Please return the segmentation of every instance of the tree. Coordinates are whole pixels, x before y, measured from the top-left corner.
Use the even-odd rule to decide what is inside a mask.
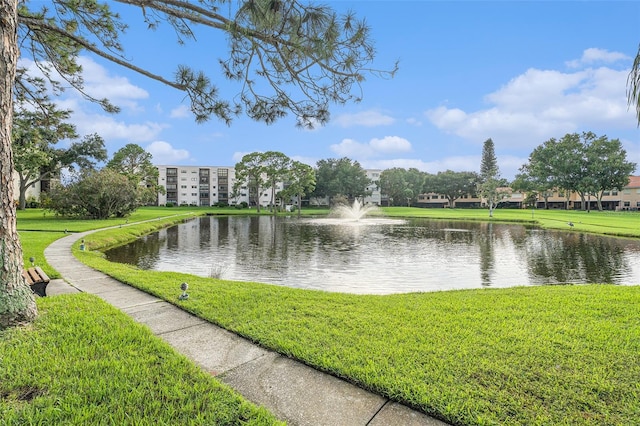
[[[110,8],[110,2],[90,1],[54,0],[43,5],[38,2],[0,0],[0,66],[2,81],[0,100],[0,178],[5,189],[0,196],[0,283],[0,328],[31,320],[36,314],[35,302],[22,276],[22,254],[16,228],[13,190],[11,136],[14,100],[39,104],[48,98],[43,92],[44,80],[29,75],[24,68],[18,69],[19,46],[36,63],[55,94],[70,86],[113,113],[118,109],[106,99],[93,99],[83,89],[82,69],[77,60],[82,50],[92,53],[185,93],[198,123],[215,116],[229,124],[233,115],[243,112],[251,118],[269,123],[291,112],[300,126],[312,126],[316,123],[326,123],[329,117],[329,105],[360,100],[360,84],[367,74],[392,75],[396,70],[381,71],[370,68],[375,53],[366,24],[351,13],[340,17],[328,7],[306,6],[297,1],[255,0],[234,3],[209,1],[205,2],[128,0],[124,3],[140,8],[146,25],[153,30],[165,22],[176,32],[179,43],[196,40],[202,31],[211,30],[224,33],[229,41],[229,57],[221,61],[224,77],[238,82],[238,93],[228,100],[222,98],[208,76],[185,65],[178,66],[173,80],[130,62],[118,37],[127,27]]]
[[[59,110],[52,104],[45,104],[43,108],[31,111],[19,107],[14,116],[12,132],[12,150],[14,154],[14,168],[18,174],[19,186],[19,208],[24,210],[26,203],[26,192],[28,187],[45,179],[53,165],[58,165],[51,148],[61,139],[77,137],[74,126],[63,121],[69,118],[70,110]]]
[[[504,198],[507,194],[498,189],[504,182],[500,179],[500,175],[493,141],[490,137],[484,142],[483,146],[480,170],[480,182],[478,186],[478,191],[481,197],[485,199],[489,210],[489,217],[492,217],[494,208],[496,207],[500,200]]]
[[[627,161],[626,156],[626,152],[622,147],[620,140],[616,139],[609,140],[606,136],[602,136],[598,137],[590,131],[582,135],[586,146],[586,164],[587,171],[591,184],[591,188],[596,197],[597,205],[598,210],[602,210],[602,199],[604,191],[616,189],[621,190],[629,183],[629,176],[636,170],[636,163]]]
[[[13,114],[13,92],[18,58],[16,1],[0,0],[0,153],[0,180],[3,184],[0,196],[0,329],[32,321],[37,316],[37,309],[32,291],[22,276],[23,265],[22,252],[16,225],[16,208],[14,203],[13,166],[11,144],[11,138]]]
[[[333,159],[321,160],[317,162],[316,173],[316,187],[312,195],[320,198],[327,197],[331,200],[338,195],[343,195],[349,200],[353,200],[357,197],[362,197],[367,195],[367,187],[371,182],[359,162],[344,157],[340,159]]]
[[[528,163],[522,166],[523,177],[529,181],[530,186],[545,197],[545,204],[550,193],[554,190],[563,190],[567,193],[576,192],[581,198],[582,210],[590,208],[590,203],[586,198],[595,195],[599,210],[602,209],[601,200],[604,191],[622,188],[627,185],[629,176],[636,169],[636,164],[626,160],[626,152],[618,139],[609,140],[606,136],[598,136],[591,132],[584,132],[580,134],[576,133],[567,134],[558,140],[551,138],[538,147],[530,154]]]
[[[381,192],[388,198],[390,205],[400,205],[407,204],[411,205],[415,200],[416,196],[424,191],[424,187],[425,179],[427,174],[415,168],[406,169],[402,168],[392,168],[381,171],[379,182]],[[411,195],[407,190],[411,190]]]
[[[275,204],[276,198],[276,187],[277,183],[282,182],[286,179],[292,164],[291,159],[283,153],[274,151],[267,151],[262,156],[262,170],[264,174],[266,182],[269,186],[271,190],[271,195],[270,206],[274,215],[276,212]]]
[[[389,205],[394,205],[394,203],[401,203],[404,198],[403,190],[407,187],[406,174],[406,169],[400,168],[390,168],[382,171],[379,178],[380,189],[383,194],[385,194],[389,201]]]
[[[149,204],[155,202],[158,193],[165,190],[158,183],[159,170],[152,163],[153,156],[138,145],[134,144],[128,144],[115,153],[111,160],[107,163],[106,167],[124,175],[136,185],[138,189],[138,206]]]
[[[528,162],[520,168],[520,174],[516,176],[516,185],[513,189],[519,189],[527,191],[534,191],[543,196],[546,210],[548,207],[548,198],[553,194],[553,190],[560,187],[558,177],[554,172],[553,165],[558,157],[557,140],[551,139],[536,147],[529,156]]]
[[[293,161],[288,176],[287,181],[288,185],[284,191],[286,196],[295,196],[297,200],[297,214],[299,218],[301,216],[302,202],[302,197],[315,188],[316,179],[315,172],[311,166],[297,161]]]
[[[67,185],[59,184],[53,186],[50,192],[50,204],[49,209],[60,215],[96,219],[106,219],[112,217],[123,217],[135,211],[139,206],[139,185],[133,180],[113,169],[104,168],[100,170],[86,170],[73,176]]]
[[[78,139],[74,126],[64,121],[69,117],[70,110],[59,110],[52,104],[48,104],[39,109],[31,111],[20,108],[16,111],[13,124],[12,139],[12,148],[14,155],[14,167],[17,173],[19,182],[19,208],[24,209],[26,205],[26,193],[29,186],[42,181],[59,175],[61,169],[68,168],[72,170],[76,167],[83,168],[94,168],[97,162],[106,160],[107,154],[103,139],[95,134],[86,136],[80,141],[72,142],[68,148],[56,148],[56,144],[63,139]]]
[[[444,172],[438,172],[437,174],[431,182],[430,192],[445,195],[449,201],[449,205],[452,209],[456,200],[465,195],[470,195],[474,194],[477,188],[479,178],[476,172],[457,172],[448,170]]]
[[[260,201],[260,195],[263,187],[266,183],[263,176],[264,172],[264,153],[258,152],[254,152],[243,156],[240,162],[236,163],[235,168],[236,176],[234,192],[237,192],[237,187],[246,185],[248,189],[249,199],[249,205],[255,203],[257,207],[257,211],[259,214],[261,208]]]

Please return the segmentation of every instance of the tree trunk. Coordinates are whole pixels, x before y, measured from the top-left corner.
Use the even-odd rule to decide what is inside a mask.
[[[0,0],[0,159],[0,236],[0,329],[26,323],[32,321],[37,314],[35,300],[32,292],[22,276],[23,265],[22,252],[17,231],[16,218],[16,207],[14,201],[13,158],[11,148],[11,137],[13,113],[13,88],[18,57],[17,36],[17,0]]]
[[[26,199],[27,185],[25,180],[21,177],[19,179],[19,209],[22,210],[26,209]]]

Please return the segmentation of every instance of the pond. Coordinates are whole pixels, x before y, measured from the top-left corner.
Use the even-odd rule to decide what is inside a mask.
[[[107,250],[106,255],[110,261],[133,264],[143,269],[185,272],[206,277],[211,276],[232,280],[262,282],[300,288],[363,294],[383,294],[491,287],[502,287],[564,283],[608,283],[628,285],[640,284],[640,240],[606,237],[579,233],[544,230],[524,226],[490,223],[439,221],[420,219],[399,220],[367,218],[359,221],[336,219],[304,219],[266,216],[220,217],[211,216],[199,218],[149,235],[127,245]]]

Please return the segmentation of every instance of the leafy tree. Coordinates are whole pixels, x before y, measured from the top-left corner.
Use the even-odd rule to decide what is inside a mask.
[[[390,205],[400,205],[406,203],[410,205],[414,201],[416,196],[424,191],[424,186],[426,174],[414,168],[407,169],[401,168],[392,168],[381,171],[379,182],[381,191],[388,197]],[[408,188],[411,192],[411,196],[407,190]],[[409,194],[409,200],[406,199]]]
[[[626,186],[629,182],[629,176],[636,170],[636,163],[627,161],[625,152],[619,139],[614,139],[610,140],[605,136],[598,137],[591,132],[583,133],[583,139],[586,146],[586,154],[587,170],[591,185],[591,188],[596,197],[598,210],[602,210],[602,199],[604,191],[616,189],[620,190]]]
[[[438,172],[431,181],[430,192],[445,195],[449,202],[449,206],[453,208],[456,200],[465,195],[471,195],[475,193],[478,183],[479,178],[477,173],[471,172],[457,172],[448,170],[444,172]]]
[[[12,148],[14,155],[14,165],[19,181],[19,208],[24,210],[26,203],[26,192],[28,187],[36,183],[59,175],[61,169],[68,168],[72,170],[76,167],[82,168],[94,168],[97,161],[106,161],[107,155],[103,139],[95,134],[85,136],[81,141],[72,142],[68,148],[56,148],[55,145],[62,139],[78,139],[74,126],[65,122],[69,115],[70,111],[57,109],[52,103],[43,106],[46,110],[39,109],[32,111],[21,109],[17,111],[13,121],[12,142]]]
[[[407,205],[407,207],[411,207],[412,201],[412,200],[414,197],[414,193],[412,189],[407,187],[404,191],[404,197],[406,201]]]
[[[480,170],[480,181],[478,185],[478,191],[481,197],[485,199],[489,210],[489,217],[492,217],[494,209],[500,201],[507,195],[498,189],[505,183],[500,179],[500,175],[495,151],[494,143],[490,137],[484,142],[483,146]]]
[[[124,3],[140,8],[148,29],[156,29],[166,23],[176,33],[179,43],[196,40],[202,31],[211,30],[225,35],[229,43],[229,56],[221,61],[224,77],[238,82],[238,93],[227,99],[222,98],[208,76],[185,65],[179,65],[172,80],[129,61],[119,38],[127,26],[111,9],[108,1],[53,0],[47,3],[11,0],[0,0],[0,66],[1,72],[0,101],[0,178],[9,189],[0,194],[0,283],[0,328],[30,321],[37,313],[34,299],[22,276],[22,252],[16,228],[12,174],[13,168],[11,141],[13,100],[40,104],[47,101],[45,78],[55,94],[70,86],[114,113],[118,108],[105,99],[93,99],[84,91],[81,67],[77,56],[84,50],[184,92],[197,121],[201,122],[215,116],[229,123],[234,115],[243,112],[251,118],[269,123],[291,112],[296,117],[298,125],[305,126],[328,122],[330,104],[358,101],[360,97],[360,84],[368,73],[393,75],[395,68],[387,72],[370,68],[375,53],[366,24],[351,13],[339,17],[331,8],[304,4],[297,1],[246,0],[237,3],[211,0],[205,2],[128,0]],[[44,79],[31,76],[22,68],[18,69],[19,45],[24,54],[31,57],[44,75]]]
[[[159,171],[152,163],[152,155],[136,144],[128,144],[115,153],[111,160],[107,163],[106,167],[116,171],[124,175],[137,185],[139,196],[138,202],[139,206],[153,203],[156,199],[159,192],[163,192],[165,189],[158,184]]]
[[[406,176],[406,169],[400,168],[392,168],[384,170],[380,173],[379,182],[381,192],[387,196],[390,205],[396,205],[393,203],[401,203],[404,197],[403,191],[407,187]]]
[[[49,209],[61,215],[97,219],[106,219],[112,217],[123,217],[129,214],[139,207],[139,187],[133,180],[113,169],[104,168],[100,170],[87,170],[73,176],[67,185],[62,184],[54,185],[50,193],[50,202]]]
[[[320,198],[327,197],[331,200],[338,195],[343,195],[349,200],[367,195],[367,187],[371,182],[359,162],[344,157],[340,159],[333,159],[321,160],[317,162],[316,173],[316,187],[312,195]]]
[[[582,201],[582,209],[589,208],[586,198],[591,195],[595,195],[599,210],[602,209],[601,199],[604,191],[622,188],[627,185],[629,176],[636,169],[636,164],[626,160],[626,152],[618,139],[609,140],[606,136],[597,136],[591,132],[583,132],[582,134],[574,133],[565,135],[559,140],[552,138],[535,148],[529,157],[528,163],[522,166],[522,178],[528,180],[531,187],[542,194],[545,198],[545,202],[554,189],[563,190],[568,194],[572,192],[578,193]]]
[[[293,161],[287,178],[288,185],[284,191],[284,196],[291,197],[295,196],[297,200],[297,214],[299,218],[301,216],[302,202],[302,197],[315,188],[316,179],[315,172],[311,166],[297,161]]]
[[[249,199],[249,204],[255,203],[257,207],[257,212],[260,212],[260,194],[263,188],[266,183],[264,177],[264,153],[258,152],[254,152],[249,154],[244,155],[240,162],[235,165],[236,178],[234,186],[235,186],[234,192],[237,192],[237,187],[240,186],[247,185],[248,189]]]
[[[266,182],[269,186],[271,190],[271,198],[270,205],[274,214],[276,213],[275,203],[276,199],[276,186],[278,182],[283,182],[287,177],[292,165],[291,159],[283,153],[274,151],[267,151],[262,156],[262,168]]]
[[[516,176],[515,186],[514,189],[523,190],[530,192],[534,191],[543,196],[546,210],[548,207],[548,199],[559,186],[558,176],[554,173],[553,164],[559,156],[557,142],[555,139],[550,139],[543,144],[535,148],[529,157],[528,162],[520,168],[520,174]]]

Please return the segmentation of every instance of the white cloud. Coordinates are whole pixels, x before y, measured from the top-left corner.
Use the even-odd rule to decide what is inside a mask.
[[[122,139],[132,143],[141,142],[148,142],[158,137],[158,136],[168,125],[154,122],[132,123],[125,123],[124,121],[116,120],[114,116],[95,114],[87,114],[78,108],[72,115],[71,120],[76,126],[78,134],[83,135],[95,133],[99,134],[104,140],[115,139]]]
[[[341,157],[351,157],[363,159],[396,152],[407,152],[411,151],[411,143],[405,139],[397,136],[387,136],[381,139],[374,138],[368,143],[361,143],[351,139],[344,139],[338,144],[334,144],[330,145],[330,149]]]
[[[485,96],[485,100],[490,104],[488,108],[476,111],[466,111],[456,108],[439,107],[426,111],[425,116],[440,130],[480,143],[489,138],[493,139],[497,148],[532,148],[552,137],[561,137],[567,133],[586,131],[597,132],[601,128],[608,132],[615,129],[630,129],[636,125],[633,112],[628,110],[625,91],[628,70],[620,71],[605,67],[569,73],[563,73],[558,71],[530,69],[513,79],[498,90]]]
[[[84,87],[87,93],[98,99],[106,98],[116,105],[121,106],[125,106],[134,110],[139,108],[138,104],[134,101],[146,99],[150,96],[147,91],[131,83],[124,77],[111,75],[105,68],[88,57],[84,56],[79,56],[78,61],[82,67],[82,74],[84,81]]]
[[[381,139],[374,138],[369,142],[370,146],[377,152],[381,153],[402,152],[406,152],[411,151],[411,143],[407,140],[403,138],[396,136],[387,136]]]
[[[383,114],[377,111],[365,111],[355,114],[344,114],[340,115],[333,120],[335,123],[343,127],[361,126],[368,127],[384,126],[393,124],[395,120],[393,117]]]
[[[422,121],[414,117],[412,117],[407,119],[406,120],[407,124],[418,127],[422,126]]]
[[[367,158],[373,156],[373,150],[371,146],[367,144],[360,143],[352,139],[344,139],[338,144],[334,144],[330,145],[330,149],[334,152],[341,157],[350,157]]]
[[[595,48],[589,48],[584,51],[582,57],[579,59],[566,62],[566,65],[571,68],[577,68],[583,65],[590,65],[596,63],[614,63],[616,62],[631,59],[626,55],[619,52],[611,52],[603,49]]]
[[[182,104],[177,107],[171,110],[170,115],[171,118],[184,118],[189,117],[192,115],[190,110],[188,106],[183,104]]]
[[[179,164],[181,162],[190,158],[190,153],[186,150],[173,148],[171,144],[163,141],[154,141],[146,147],[146,151],[150,153],[153,157],[153,163],[157,165],[168,164]]]

